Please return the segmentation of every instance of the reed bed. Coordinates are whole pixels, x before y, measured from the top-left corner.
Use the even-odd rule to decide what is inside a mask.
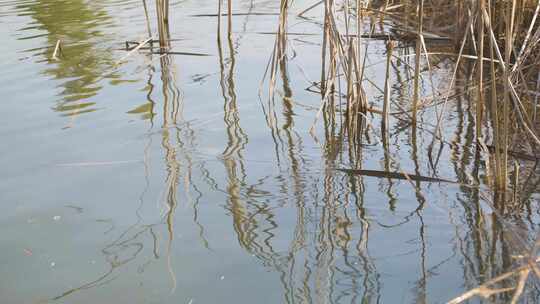
[[[437,109],[436,140],[442,140],[441,130],[453,88],[456,86],[458,71],[468,69],[476,91],[475,110],[477,147],[488,155],[491,168],[488,181],[498,193],[506,193],[510,184],[508,150],[518,137],[527,141],[527,152],[534,155],[540,142],[537,125],[538,89],[540,85],[539,59],[540,28],[538,22],[540,3],[526,0],[501,1],[495,0],[467,1],[419,1],[391,0],[381,1],[324,0],[315,3],[302,11],[299,16],[303,17],[311,11],[318,8],[324,12],[322,21],[321,62],[320,80],[317,85],[321,98],[321,104],[313,126],[322,116],[327,123],[338,125],[351,138],[360,139],[358,130],[362,130],[363,118],[368,111],[382,114],[383,125],[387,125],[392,107],[387,90],[390,70],[386,69],[383,104],[378,108],[369,107],[363,87],[365,55],[368,45],[362,40],[376,37],[396,41],[388,49],[387,68],[393,60],[400,60],[391,54],[395,47],[406,48],[414,44],[414,66],[410,68],[414,73],[409,108],[403,110],[409,113],[413,128],[430,96],[423,96],[421,90],[422,79],[427,77],[432,86],[430,51],[426,45],[426,40],[444,40],[454,46],[455,52],[448,54],[455,58],[454,71],[441,101],[442,105]],[[279,59],[286,56],[286,27],[291,1],[282,0],[276,41],[269,65],[269,78],[270,96],[274,88]],[[376,23],[384,24],[384,20],[391,20],[393,31],[381,34],[374,33]],[[487,146],[494,146],[489,152]]]
[[[435,107],[436,119],[432,146],[444,141],[443,131],[447,109],[452,100],[453,88],[458,85],[458,77],[464,70],[474,94],[475,142],[477,151],[483,155],[488,168],[487,183],[491,186],[497,202],[502,202],[502,210],[519,200],[520,162],[511,162],[511,152],[516,150],[536,158],[539,153],[540,140],[537,110],[540,93],[540,2],[528,0],[480,0],[476,1],[454,0],[414,0],[321,0],[300,11],[299,17],[303,18],[313,10],[322,9],[320,63],[320,78],[315,86],[321,100],[311,129],[313,133],[319,120],[323,120],[325,130],[336,130],[352,150],[351,154],[359,154],[368,129],[373,127],[367,115],[380,115],[382,144],[385,151],[385,169],[389,175],[413,181],[431,179],[417,174],[391,173],[391,164],[396,162],[387,153],[390,144],[388,139],[394,110],[408,118],[413,140],[422,122],[422,115],[426,107]],[[518,302],[530,277],[540,277],[538,252],[539,240],[525,256],[522,264],[513,271],[502,275],[454,299],[449,303],[461,303],[476,295],[487,298],[500,293],[512,292],[512,303]],[[279,74],[286,78],[286,62],[289,51],[287,31],[293,0],[281,0],[275,40],[264,78],[268,81],[268,113],[273,113],[274,95]],[[365,77],[367,51],[370,39],[384,39],[386,43],[386,55],[383,97],[378,105],[369,101],[363,85],[370,80]],[[410,85],[412,92],[406,109],[391,100],[391,63],[404,60],[395,54],[398,49],[414,49],[414,65],[408,66],[413,75]],[[453,51],[444,55],[454,58],[455,65],[444,89],[437,97],[425,93],[421,84],[426,82],[435,90],[431,75],[435,52],[428,47],[427,40],[446,42]],[[218,35],[223,91],[229,108],[236,109],[233,78],[234,54],[232,39],[233,1],[227,1],[227,38],[230,56],[230,75],[226,81],[223,70],[225,66],[221,49],[223,2],[218,0]],[[156,0],[160,53],[170,49],[169,16],[169,0]],[[230,134],[242,133],[233,110],[227,120]],[[275,115],[267,114],[267,122],[272,130],[276,129]],[[359,167],[353,167],[350,172],[369,172]],[[500,282],[510,280],[514,283],[499,288]],[[244,145],[241,140],[232,150],[237,151]],[[234,153],[226,152],[226,157],[234,159]],[[388,30],[376,32],[377,25]]]
[[[416,139],[416,130],[419,125],[425,108],[435,106],[436,118],[432,147],[444,141],[444,132],[447,110],[453,99],[452,90],[465,81],[474,93],[472,98],[475,123],[475,148],[484,158],[487,169],[486,183],[492,187],[496,207],[505,210],[519,201],[519,178],[522,165],[508,156],[515,150],[537,159],[540,140],[537,110],[540,97],[540,23],[538,19],[540,11],[540,1],[522,0],[503,1],[499,0],[457,1],[439,0],[426,1],[396,0],[373,1],[367,0],[322,0],[300,10],[299,17],[304,18],[316,9],[322,10],[320,79],[316,85],[321,101],[311,132],[322,117],[325,129],[337,129],[350,146],[360,151],[366,128],[370,126],[366,121],[368,112],[380,116],[382,144],[387,152],[392,108],[409,117],[412,136]],[[512,292],[512,303],[517,303],[531,274],[539,278],[537,243],[526,255],[525,262],[513,272],[506,273],[454,299],[449,303],[461,303],[476,295],[487,298],[500,293]],[[369,39],[383,39],[387,41],[387,54],[382,103],[378,106],[369,101],[362,85],[368,81],[365,77],[365,63]],[[390,84],[391,78],[390,64],[403,59],[393,54],[397,48],[414,50],[414,65],[408,67],[413,73],[408,108],[402,108],[391,100]],[[429,48],[426,41],[444,41],[452,51],[445,54],[455,61],[445,89],[439,92],[438,99],[423,92],[422,83],[427,83],[435,90],[432,78],[434,56],[438,53]],[[280,60],[287,55],[287,21],[292,1],[281,0],[276,40],[267,71],[271,100],[273,95]],[[492,287],[508,279],[515,283],[502,288]],[[381,34],[375,32],[376,25],[389,29]],[[464,70],[467,77],[459,80]],[[384,166],[388,172],[391,166]],[[409,181],[411,176],[404,174]]]
[[[428,58],[423,35],[424,24],[429,24],[429,31],[453,39],[456,50],[456,63],[450,86],[455,86],[456,71],[463,67],[466,56],[476,59],[470,73],[475,75],[476,97],[475,104],[476,136],[479,149],[485,149],[485,138],[492,138],[492,146],[496,147],[491,154],[492,172],[490,182],[496,191],[503,193],[507,191],[509,183],[508,168],[513,165],[508,161],[508,150],[518,137],[527,141],[529,153],[535,154],[539,143],[538,130],[534,113],[536,113],[538,90],[540,28],[538,22],[540,3],[536,1],[517,0],[509,1],[482,0],[478,1],[430,1],[428,5],[421,1],[386,1],[384,6],[373,7],[375,11],[383,11],[389,7],[396,7],[390,14],[406,27],[412,28],[416,27],[416,53],[413,102],[412,107],[413,116],[418,112],[420,57]],[[449,99],[448,93],[439,114],[437,125],[440,129]]]

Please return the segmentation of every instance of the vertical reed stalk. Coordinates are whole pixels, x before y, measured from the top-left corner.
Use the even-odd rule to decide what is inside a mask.
[[[156,7],[158,23],[158,29],[160,44],[161,51],[167,50],[170,46],[169,18],[169,0],[156,0]]]
[[[362,85],[363,79],[364,65],[363,61],[366,57],[362,58],[361,45],[362,41],[361,39],[362,35],[363,13],[362,9],[363,5],[363,1],[357,0],[356,3],[356,12],[357,16],[356,21],[356,27],[357,33],[356,42],[356,46],[354,54],[355,58],[354,63],[355,63],[356,81],[356,90],[359,101],[357,104],[357,111],[365,111],[367,108],[367,102],[364,91]]]
[[[228,0],[227,14],[228,22],[228,36],[230,37],[232,34],[232,0]]]
[[[412,114],[413,120],[413,124],[415,124],[417,119],[417,113],[419,101],[420,72],[420,67],[421,55],[422,49],[421,48],[423,32],[423,22],[424,4],[424,0],[420,0],[418,7],[418,25],[416,41],[416,48],[415,65],[414,88],[413,103]]]
[[[360,75],[358,75],[358,85],[361,86],[362,80],[362,73],[363,69],[362,65],[361,46],[362,40],[361,40],[363,29],[362,22],[363,24],[363,10],[362,12],[363,1],[361,0],[356,0],[356,31],[357,29],[356,42],[357,42],[356,49],[357,68],[360,72]]]
[[[221,24],[222,6],[223,0],[218,0],[218,11],[217,18],[218,16],[217,27],[217,33],[218,43],[220,42],[221,38]]]
[[[382,120],[382,124],[383,132],[388,132],[389,128],[389,119],[390,97],[390,73],[391,59],[393,54],[393,50],[395,46],[395,41],[389,40],[387,44],[387,49],[386,72],[385,77],[384,94],[383,113]]]
[[[540,71],[539,71],[537,76],[536,87],[536,94],[534,99],[533,108],[533,118],[532,120],[534,125],[536,124],[537,120],[537,112],[538,102],[540,94]]]
[[[476,117],[476,136],[477,140],[480,140],[482,136],[482,126],[484,107],[484,97],[483,76],[484,68],[483,64],[484,58],[484,29],[483,12],[485,8],[485,0],[479,0],[477,9],[478,35],[479,48],[478,48],[477,71],[478,92],[477,96]]]
[[[353,57],[353,45],[351,40],[349,39],[348,49],[347,68],[345,72],[346,79],[347,83],[347,106],[346,119],[348,127],[350,133],[354,134],[354,128],[355,116],[358,114],[354,112],[356,109],[355,104],[355,97],[353,79],[352,75],[353,71],[352,69],[354,65],[352,61]]]
[[[516,160],[514,163],[513,190],[512,188],[513,194],[513,200],[514,204],[517,204],[519,199],[518,186],[519,188],[519,175],[520,171],[519,164]]]
[[[493,140],[495,148],[494,155],[495,155],[494,170],[494,187],[497,189],[504,188],[506,183],[503,175],[502,162],[503,158],[502,151],[503,151],[502,144],[501,123],[499,118],[498,103],[496,76],[496,72],[494,48],[493,40],[489,38],[490,60],[491,97],[490,98],[493,134],[494,138]],[[491,10],[490,8],[486,11],[490,13],[486,17],[484,13],[482,18],[490,18],[487,20],[482,20],[486,23],[491,20]],[[488,6],[491,6],[491,1],[488,0]]]
[[[504,90],[503,97],[503,110],[502,147],[503,151],[502,168],[502,176],[504,180],[504,185],[499,185],[503,188],[498,189],[505,192],[507,188],[506,183],[508,176],[507,168],[508,158],[509,120],[510,102],[511,94],[510,90],[511,80],[510,70],[513,45],[514,25],[516,4],[516,0],[513,0],[506,5],[505,14],[505,56],[504,61],[505,68],[503,71],[504,84],[503,89]]]
[[[328,7],[328,0],[324,0],[324,11],[323,34],[322,51],[321,58],[321,78],[320,82],[321,94],[323,97],[326,93],[326,54],[327,50],[328,38],[329,33],[328,26],[329,21],[328,20],[328,13],[327,15]]]

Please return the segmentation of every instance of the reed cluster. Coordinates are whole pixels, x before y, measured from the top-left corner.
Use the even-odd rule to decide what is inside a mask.
[[[485,156],[487,182],[503,200],[517,201],[519,196],[516,190],[519,183],[520,163],[508,160],[514,147],[533,155],[539,155],[540,140],[537,110],[540,93],[540,28],[539,24],[540,2],[528,0],[466,0],[415,0],[320,0],[300,13],[300,17],[317,8],[322,9],[320,61],[320,77],[314,86],[321,100],[312,129],[321,117],[326,129],[338,130],[340,135],[357,154],[361,148],[366,129],[373,126],[368,120],[368,114],[380,115],[382,144],[385,151],[385,170],[391,172],[391,162],[388,150],[392,116],[397,113],[409,118],[412,137],[416,141],[416,128],[421,126],[424,110],[435,105],[436,123],[433,132],[435,141],[443,142],[446,111],[453,99],[453,89],[465,81],[474,107],[476,150]],[[226,119],[230,137],[244,138],[235,113],[236,102],[233,77],[235,52],[232,41],[233,2],[228,0],[225,13],[222,0],[218,0],[218,40],[223,92],[230,115]],[[274,45],[265,74],[269,84],[268,113],[274,113],[274,92],[279,73],[285,79],[288,50],[288,25],[292,0],[280,0],[278,25]],[[385,76],[381,99],[369,101],[362,84],[372,81],[365,77],[368,40],[381,39],[386,42]],[[429,47],[428,41],[444,41],[452,51],[445,54],[454,61],[453,70],[442,93],[428,96],[422,86],[426,74],[434,91],[432,76],[433,57],[437,52]],[[407,66],[411,72],[409,102],[406,108],[392,101],[392,86],[391,67],[394,62],[403,60],[402,56],[396,55],[400,48],[413,51],[414,63]],[[163,53],[169,48],[169,0],[156,0],[160,48]],[[222,15],[227,17],[227,39],[230,56],[230,77],[225,77],[224,71],[227,67],[221,49]],[[519,268],[517,272],[505,275],[502,280],[518,274],[518,283],[512,301],[516,302],[523,291],[524,281],[537,268]],[[455,299],[452,303],[460,303],[475,295],[488,297],[498,292],[487,288],[486,284]],[[236,153],[225,151],[229,166],[233,168]],[[268,114],[266,122],[276,131],[275,115]],[[244,141],[239,140],[231,151],[240,151]],[[537,259],[531,254],[531,260],[536,266]],[[513,195],[507,195],[511,186],[514,190]],[[403,174],[411,182],[412,175]]]
[[[538,64],[540,57],[538,44],[540,40],[540,28],[538,24],[538,16],[540,8],[540,2],[525,0],[502,1],[494,0],[480,0],[478,1],[430,1],[430,6],[424,9],[423,1],[399,1],[398,8],[393,14],[401,14],[409,22],[415,19],[418,29],[416,53],[422,52],[418,42],[423,40],[422,30],[424,18],[428,20],[430,31],[452,38],[455,43],[457,57],[454,74],[451,80],[451,87],[455,84],[456,71],[465,65],[466,58],[475,58],[475,62],[469,70],[471,79],[475,83],[476,95],[475,102],[476,136],[479,147],[485,149],[486,139],[490,138],[492,167],[491,183],[497,191],[506,192],[509,180],[508,167],[512,166],[508,160],[508,149],[519,139],[526,142],[528,152],[535,154],[540,143],[537,131],[536,118],[540,69]],[[414,104],[416,104],[418,87],[416,75],[414,85],[415,95]],[[443,105],[448,104],[448,94]],[[440,128],[442,116],[437,124]],[[414,105],[412,113],[417,113]],[[415,70],[419,68],[418,59]],[[445,113],[442,107],[441,116]]]
[[[444,125],[448,120],[446,113],[458,91],[465,89],[472,104],[476,151],[483,156],[486,166],[486,180],[505,209],[519,201],[518,185],[522,164],[508,157],[517,150],[538,159],[540,140],[537,113],[540,94],[540,0],[453,0],[392,0],[321,0],[301,11],[300,18],[317,8],[324,12],[321,22],[322,37],[321,44],[320,80],[315,84],[321,97],[321,103],[311,131],[319,119],[323,118],[325,129],[339,129],[343,139],[347,139],[349,145],[361,149],[368,112],[380,116],[382,144],[387,152],[390,120],[394,113],[404,114],[409,118],[412,138],[416,138],[416,127],[421,123],[426,108],[434,106],[436,122],[433,141],[444,142]],[[460,303],[474,296],[489,297],[500,292],[513,291],[512,303],[518,302],[530,273],[540,274],[536,269],[537,254],[533,250],[528,257],[534,267],[524,266],[514,272],[505,274],[453,300],[452,303]],[[382,98],[370,101],[364,92],[363,84],[369,81],[365,76],[368,42],[371,38],[386,40],[386,65]],[[408,109],[392,101],[391,86],[391,67],[393,62],[403,60],[394,54],[397,48],[413,51],[415,60],[408,68],[411,72]],[[287,55],[287,22],[291,1],[281,0],[279,22],[274,49],[269,65],[270,96],[273,92],[279,61]],[[453,68],[442,90],[435,88],[432,78],[432,67],[440,50],[430,48],[429,41],[443,41],[449,50],[443,54],[454,62]],[[507,279],[515,279],[515,287],[497,290],[493,286]],[[432,87],[433,95],[427,95],[422,86],[425,77]],[[431,128],[423,124],[422,129]]]
[[[422,74],[432,74],[430,57],[433,53],[426,44],[426,40],[444,40],[453,45],[455,52],[446,54],[455,58],[454,70],[441,102],[442,106],[437,110],[436,137],[441,141],[445,112],[452,96],[451,91],[458,83],[458,72],[467,70],[469,86],[474,92],[477,148],[489,156],[487,162],[490,167],[488,181],[498,193],[506,193],[510,184],[509,168],[515,165],[508,160],[508,149],[519,142],[520,149],[536,156],[540,140],[538,134],[537,116],[540,82],[540,28],[538,20],[540,2],[528,0],[503,1],[499,0],[459,1],[435,0],[431,1],[417,0],[372,1],[368,0],[323,0],[302,11],[301,16],[318,6],[323,6],[321,61],[321,73],[318,85],[322,99],[317,119],[322,115],[327,123],[341,126],[352,139],[360,140],[363,113],[367,111],[380,113],[384,132],[388,131],[389,112],[392,107],[389,91],[389,67],[392,60],[400,60],[392,55],[395,46],[414,49],[415,58],[414,65],[410,67],[414,75],[411,85],[410,108],[406,110],[409,114],[414,131],[418,118],[429,96],[423,96],[421,88]],[[363,40],[376,37],[396,41],[388,44],[388,58],[385,78],[383,103],[378,109],[369,107],[362,85],[365,80],[364,73],[367,45]],[[288,1],[282,0],[278,38],[286,35],[283,25],[286,19],[287,10],[283,9]],[[382,35],[374,33],[377,22],[382,27],[392,24],[394,28]],[[276,43],[278,48],[286,43]]]

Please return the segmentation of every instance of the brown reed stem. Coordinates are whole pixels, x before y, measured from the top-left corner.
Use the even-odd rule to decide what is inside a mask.
[[[387,49],[386,72],[385,76],[384,95],[383,110],[382,119],[382,123],[383,133],[384,131],[388,132],[389,128],[389,120],[390,98],[390,73],[391,59],[393,54],[393,50],[395,47],[395,41],[389,40],[386,47]]]
[[[478,35],[479,47],[478,47],[477,70],[478,93],[477,95],[476,118],[476,137],[478,141],[482,136],[482,126],[484,107],[484,97],[483,76],[484,68],[483,64],[484,54],[484,28],[483,15],[482,13],[485,8],[485,0],[479,0],[477,11],[479,12],[477,17]]]
[[[415,54],[416,52],[415,63],[414,90],[412,114],[413,116],[413,124],[415,124],[417,119],[417,113],[419,101],[420,72],[420,65],[422,53],[421,42],[422,44],[423,28],[424,0],[420,0],[418,7],[418,25],[416,43],[416,47]]]

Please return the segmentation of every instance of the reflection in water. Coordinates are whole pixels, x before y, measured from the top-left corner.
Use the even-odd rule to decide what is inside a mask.
[[[61,81],[62,92],[60,92],[61,100],[54,109],[64,115],[69,116],[96,111],[95,102],[87,101],[99,92],[103,86],[99,84],[104,72],[114,64],[109,51],[99,47],[96,42],[102,39],[106,34],[100,31],[102,26],[113,23],[100,2],[92,2],[81,0],[39,0],[30,2],[23,2],[17,5],[17,9],[33,18],[34,22],[22,30],[32,33],[36,31],[45,31],[45,34],[34,37],[23,37],[27,39],[45,36],[47,41],[43,49],[28,50],[28,52],[38,52],[49,65],[43,72]],[[54,47],[59,39],[62,43],[62,50],[63,56],[58,60],[52,59]],[[106,77],[116,79],[120,76],[111,74]]]
[[[226,64],[224,58],[221,37],[219,31],[217,40],[219,55],[220,77],[220,84],[224,102],[223,110],[227,136],[227,145],[222,154],[224,164],[226,171],[228,184],[226,188],[226,192],[228,196],[228,208],[233,218],[233,223],[234,229],[238,235],[238,240],[241,246],[249,249],[251,241],[249,225],[250,220],[243,201],[241,197],[240,188],[246,184],[246,175],[242,153],[248,141],[247,137],[240,125],[240,119],[237,104],[237,98],[235,90],[234,78],[235,62],[235,51],[231,34],[227,35],[227,42],[229,57]]]
[[[266,184],[276,182],[278,205],[273,208],[259,198],[261,193],[253,191],[255,186],[246,185],[242,156],[238,162],[226,162],[229,179],[228,196],[235,229],[241,246],[253,254],[267,266],[278,272],[283,289],[283,303],[298,303],[325,302],[336,303],[378,302],[381,297],[379,276],[368,249],[369,230],[370,226],[363,203],[364,189],[360,178],[351,177],[345,188],[333,169],[340,151],[326,141],[329,154],[325,156],[328,168],[324,170],[322,180],[309,180],[313,165],[303,148],[303,139],[294,129],[293,93],[289,78],[285,36],[278,36],[276,43],[279,47],[273,57],[278,71],[269,74],[279,75],[282,87],[282,116],[277,115],[275,95],[271,94],[269,102],[265,108],[265,114],[276,147],[275,152],[281,174],[272,180],[262,180]],[[295,222],[292,228],[279,225],[275,208],[284,208],[289,205],[294,206]],[[237,96],[226,89],[235,86],[224,72],[222,49],[218,39],[222,80],[222,88],[226,104],[230,102],[230,96]],[[235,131],[239,126],[225,114],[225,121],[229,134],[244,134]],[[237,142],[242,142],[242,136],[229,136],[229,144],[226,151],[243,151],[235,148]],[[230,57],[229,76],[234,66],[234,49],[229,47]],[[282,239],[290,236],[289,245],[283,248]],[[240,179],[236,171],[229,168],[240,168]],[[277,117],[282,117],[284,122],[280,125]],[[277,79],[271,79],[271,83],[278,84]],[[353,159],[359,154],[354,149]],[[350,212],[356,215],[356,219],[351,218]],[[317,187],[318,183],[322,183],[321,190]],[[286,207],[285,212],[293,211]],[[231,112],[237,114],[234,107]]]
[[[498,203],[498,199],[485,196],[480,188],[461,186],[456,199],[461,204],[464,213],[463,224],[465,231],[458,233],[459,251],[463,258],[463,278],[468,289],[474,288],[487,280],[481,278],[493,278],[512,269],[519,260],[510,258],[519,256],[529,252],[524,239],[535,235],[534,229],[528,230],[534,226],[532,218],[527,216],[523,219],[529,219],[531,223],[527,224],[513,214],[512,216],[514,224],[509,225],[501,215],[508,213],[506,209],[510,202]],[[486,171],[480,157],[480,151],[472,144],[475,140],[475,120],[470,110],[472,106],[470,100],[458,97],[456,101],[457,126],[451,148],[454,160],[453,164],[456,175],[467,184],[482,182],[482,173]],[[503,293],[493,296],[492,300],[504,303],[510,302],[512,297],[511,293]],[[487,202],[491,204],[492,210],[487,210],[482,205]]]
[[[240,34],[232,33],[217,40],[219,78],[215,85],[223,97],[223,121],[212,127],[225,130],[226,145],[218,154],[218,170],[197,158],[197,146],[203,142],[184,112],[184,98],[180,89],[174,55],[166,53],[171,47],[167,0],[156,2],[160,51],[146,54],[148,61],[159,60],[159,64],[149,65],[144,89],[147,102],[127,112],[141,116],[149,126],[144,153],[145,187],[141,191],[134,223],[119,230],[114,226],[106,235],[118,234],[100,251],[108,265],[103,274],[87,283],[63,293],[53,300],[58,300],[81,290],[96,289],[117,280],[126,279],[131,264],[141,274],[154,265],[163,266],[156,276],[164,277],[169,292],[181,289],[182,274],[177,256],[179,216],[182,205],[193,207],[193,228],[204,250],[221,250],[207,239],[221,233],[222,226],[204,225],[201,221],[200,201],[208,198],[225,201],[226,222],[214,213],[217,223],[231,223],[240,248],[255,257],[259,263],[276,274],[284,303],[382,303],[395,286],[408,284],[407,295],[414,303],[430,303],[437,284],[449,277],[469,289],[514,267],[535,232],[538,214],[533,206],[540,180],[536,161],[525,160],[519,200],[511,205],[499,198],[493,199],[485,190],[487,166],[480,151],[476,149],[474,107],[465,87],[456,86],[453,102],[453,137],[449,143],[441,141],[438,160],[428,164],[423,156],[432,135],[429,131],[430,108],[420,115],[418,125],[410,128],[408,112],[392,115],[392,121],[379,146],[372,139],[378,130],[368,129],[367,119],[359,114],[359,130],[340,129],[341,112],[323,111],[324,140],[320,150],[315,150],[310,137],[299,127],[305,118],[305,109],[298,107],[295,98],[306,93],[298,89],[296,74],[289,70],[295,59],[286,33],[288,1],[281,1],[282,14],[271,62],[271,94],[263,109],[268,127],[264,143],[274,145],[272,160],[263,165],[249,160],[249,147],[260,139],[250,133],[249,120],[240,118],[241,82],[238,78],[240,39],[246,32],[247,16]],[[65,59],[49,62],[46,74],[62,80],[62,102],[54,109],[72,115],[94,110],[94,104],[87,100],[101,90],[98,81],[112,60],[93,42],[102,34],[99,27],[111,22],[98,2],[77,1],[37,1],[32,4],[19,4],[37,23],[36,28],[47,30],[47,45],[54,45],[59,38],[64,42]],[[398,159],[418,176],[427,175],[423,170],[432,170],[433,176],[451,174],[461,183],[456,185],[398,181],[389,175],[382,179],[358,175],[345,175],[334,170],[339,167],[396,170]],[[392,107],[408,108],[409,97],[410,62],[396,60],[393,65]],[[156,209],[148,200],[151,184],[155,179],[149,176],[157,171],[160,179],[159,216],[149,216],[142,208]],[[342,103],[340,95],[331,93],[329,107]],[[151,151],[159,151],[159,165],[150,164]],[[148,6],[153,2],[142,0],[140,11],[148,17]],[[502,293],[496,300],[507,303],[512,297]],[[440,227],[454,231],[451,237],[446,238]],[[439,201],[448,214],[436,214]],[[157,133],[160,141],[155,148],[152,141]],[[219,170],[224,168],[225,178],[218,178]],[[449,60],[440,59],[441,71]],[[153,31],[148,21],[147,33],[150,37]],[[196,256],[192,260],[203,263],[203,259]],[[210,273],[201,273],[208,282]],[[459,78],[470,78],[466,71]],[[369,96],[375,101],[381,96]],[[254,7],[251,1],[248,12]]]
[[[57,300],[81,290],[98,287],[114,280],[113,274],[140,256],[145,248],[144,238],[151,238],[152,254],[148,261],[139,261],[138,272],[143,273],[148,265],[161,259],[160,248],[160,232],[165,225],[167,235],[165,249],[166,266],[171,282],[171,294],[177,288],[177,281],[173,263],[173,244],[175,233],[175,212],[179,204],[179,185],[183,183],[188,202],[194,206],[194,221],[201,229],[201,237],[208,249],[208,243],[204,237],[204,230],[197,220],[197,211],[196,207],[202,194],[195,188],[199,195],[194,203],[189,194],[192,183],[191,179],[193,162],[188,150],[194,145],[194,133],[182,117],[183,111],[183,101],[181,92],[177,86],[176,68],[170,55],[160,55],[159,59],[162,105],[161,145],[164,153],[164,163],[166,170],[166,176],[162,193],[159,203],[163,203],[162,218],[157,223],[145,224],[140,212],[144,205],[144,198],[150,184],[149,175],[148,150],[152,144],[151,136],[144,152],[145,176],[146,186],[140,196],[140,204],[136,211],[137,221],[127,229],[120,234],[116,240],[105,247],[102,252],[110,266],[109,270],[96,280],[65,292],[52,300]],[[156,115],[154,109],[157,104],[153,96],[154,91],[153,76],[155,72],[154,66],[149,66],[148,70],[147,91],[147,99],[148,103],[129,112],[133,114],[143,114],[142,118],[150,120],[150,132],[154,125],[154,119]],[[170,46],[168,22],[158,22],[160,37],[160,49],[165,52]],[[163,11],[158,14],[158,21],[166,17]],[[152,62],[152,52],[147,55]]]
[[[167,167],[167,174],[164,194],[166,206],[166,220],[168,233],[167,260],[168,267],[173,283],[173,292],[176,287],[176,280],[171,263],[171,252],[174,235],[174,214],[178,204],[177,196],[180,173],[180,164],[177,158],[177,150],[176,146],[182,147],[181,134],[177,124],[182,120],[181,116],[183,111],[182,106],[180,92],[176,86],[176,80],[174,76],[174,69],[170,70],[171,58],[167,55],[160,58],[161,71],[163,88],[163,108],[162,143],[165,153],[165,163]]]

